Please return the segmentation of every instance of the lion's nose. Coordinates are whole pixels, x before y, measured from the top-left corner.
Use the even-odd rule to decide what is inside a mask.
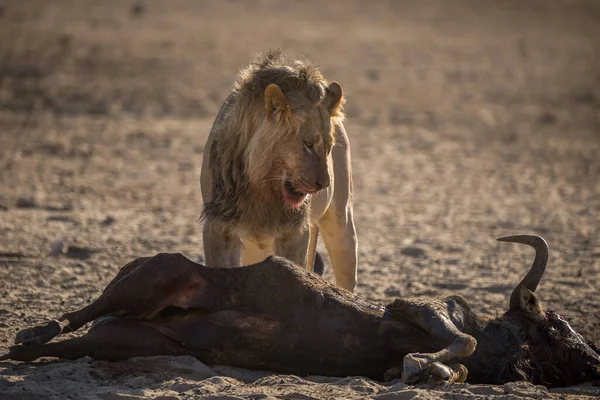
[[[316,181],[315,186],[317,190],[320,190],[325,188],[329,186],[329,179],[320,179]]]

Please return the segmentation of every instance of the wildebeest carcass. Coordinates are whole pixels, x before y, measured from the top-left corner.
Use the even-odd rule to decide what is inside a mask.
[[[509,311],[494,319],[477,317],[463,298],[454,295],[442,300],[398,299],[385,307],[373,305],[346,291],[336,287],[282,258],[270,257],[260,263],[243,268],[208,268],[197,264],[179,254],[160,254],[150,258],[139,258],[123,267],[97,300],[80,310],[65,314],[57,320],[19,332],[12,347],[0,359],[31,361],[44,356],[72,359],[88,356],[98,359],[117,360],[140,356],[190,354],[209,364],[224,364],[298,374],[316,374],[340,376],[362,375],[381,380],[400,376],[408,383],[439,379],[459,382],[467,379],[473,383],[501,383],[518,379],[548,386],[561,386],[600,379],[600,353],[598,348],[575,331],[555,311],[544,311],[534,293],[545,269],[549,251],[542,237],[523,235],[502,238],[498,240],[532,245],[536,251],[535,260],[530,270],[511,295]],[[83,337],[48,343],[54,336],[76,330],[92,320],[96,322]]]

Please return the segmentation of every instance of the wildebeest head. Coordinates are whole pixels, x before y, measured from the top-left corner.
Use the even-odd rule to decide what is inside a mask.
[[[527,244],[535,248],[536,252],[535,260],[529,272],[512,293],[510,300],[510,308],[503,317],[520,332],[522,356],[518,366],[519,373],[533,383],[548,386],[563,386],[596,380],[600,380],[600,349],[595,345],[571,328],[568,322],[553,310],[544,310],[538,298],[534,292],[544,272],[548,257],[548,247],[544,239],[538,236],[521,235],[499,238],[500,241],[513,242]]]

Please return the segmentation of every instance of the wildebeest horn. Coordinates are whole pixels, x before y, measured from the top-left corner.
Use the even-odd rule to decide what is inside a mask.
[[[499,238],[496,240],[500,241],[526,244],[531,246],[535,249],[536,253],[534,261],[529,271],[519,284],[513,291],[510,298],[510,310],[518,305],[519,293],[518,288],[522,285],[534,293],[544,273],[548,258],[548,246],[546,242],[542,237],[534,235],[516,235]]]

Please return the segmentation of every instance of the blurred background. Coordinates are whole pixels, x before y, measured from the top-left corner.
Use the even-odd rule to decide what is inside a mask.
[[[5,321],[0,340],[7,342],[15,329],[81,306],[95,298],[121,265],[138,256],[180,251],[194,260],[202,260],[199,176],[205,142],[213,121],[240,68],[252,61],[255,53],[279,45],[292,56],[317,61],[326,77],[341,83],[347,96],[347,129],[352,145],[356,217],[360,256],[358,295],[382,303],[399,296],[440,296],[457,293],[466,297],[478,311],[493,315],[505,311],[510,293],[534,259],[532,250],[516,245],[495,243],[496,236],[524,233],[542,234],[551,245],[550,264],[538,292],[545,304],[565,315],[576,329],[600,343],[600,2],[593,0],[533,0],[309,1],[260,0],[248,1],[0,0],[0,313]]]

